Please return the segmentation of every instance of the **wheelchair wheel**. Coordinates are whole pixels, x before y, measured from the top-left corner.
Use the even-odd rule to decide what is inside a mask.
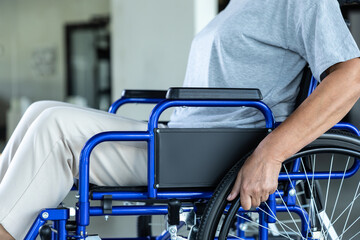
[[[360,165],[360,140],[354,137],[338,134],[329,133],[324,135],[286,161],[280,174],[278,189],[275,193],[276,197],[276,210],[275,223],[263,224],[259,220],[261,214],[267,219],[275,213],[269,213],[268,203],[264,203],[254,211],[245,212],[240,209],[240,202],[238,198],[231,202],[227,202],[226,198],[230,192],[239,170],[250,153],[239,161],[222,180],[215,191],[206,208],[202,218],[197,236],[197,240],[220,239],[244,239],[249,236],[261,239],[343,239],[349,240],[360,238],[360,186],[360,172],[358,172]],[[288,166],[298,166],[295,170]],[[267,237],[263,237],[265,228]]]

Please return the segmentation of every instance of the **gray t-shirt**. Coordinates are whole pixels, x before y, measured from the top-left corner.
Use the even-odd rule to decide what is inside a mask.
[[[308,62],[315,78],[319,80],[322,73],[332,65],[360,56],[360,52],[343,19],[338,4],[337,0],[232,0],[226,9],[210,22],[195,38],[192,43],[184,85],[186,87],[255,88],[259,88],[263,95],[263,100],[273,111],[276,121],[283,121],[294,109],[295,100],[298,93],[303,70]],[[168,126],[173,127],[264,127],[263,115],[256,110],[251,108],[176,108]]]

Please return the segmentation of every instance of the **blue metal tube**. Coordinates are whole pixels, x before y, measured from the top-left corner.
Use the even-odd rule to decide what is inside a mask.
[[[237,229],[236,227],[237,232],[237,236],[241,238],[245,237],[245,232],[242,230],[241,230],[240,226],[241,228],[241,224],[245,223],[245,220],[243,219],[244,215],[242,214],[239,215],[242,217],[237,217]]]
[[[270,208],[266,207],[265,208],[268,214],[267,217],[267,222],[270,223],[275,223],[276,221],[276,202],[275,195],[274,193],[270,195],[267,201],[267,203],[269,207]]]
[[[137,98],[121,98],[113,103],[110,107],[108,112],[111,113],[116,113],[120,106],[121,106],[128,103],[132,103],[153,104],[158,103],[164,100],[162,99],[157,99]],[[154,178],[153,174],[149,174],[150,173],[154,172],[154,168],[152,164],[148,164],[148,193],[151,198],[155,198],[156,196],[156,190],[154,187]],[[148,156],[153,156],[154,149],[152,149],[153,143],[152,137],[148,145]],[[149,162],[153,162],[153,160],[149,159]],[[151,134],[153,134],[152,131]]]
[[[69,210],[67,209],[44,209],[46,210],[42,210],[34,222],[32,226],[28,232],[25,238],[25,240],[35,240],[39,232],[40,227],[44,225],[48,220],[62,222],[66,223],[69,217]],[[64,232],[65,228],[65,225],[61,225],[55,224],[59,227],[58,230]],[[65,236],[66,237],[66,233]]]
[[[113,200],[137,200],[148,199],[148,192],[95,192],[93,193],[92,194],[92,199],[95,200],[102,200],[105,195],[111,195]]]
[[[113,206],[112,209],[112,213],[110,214],[104,213],[102,207],[90,207],[90,216],[94,216],[113,215],[119,216],[122,215],[164,215],[168,214],[168,205],[159,205],[145,206],[141,205],[129,206]],[[189,212],[193,210],[195,208],[188,206],[190,207],[184,207],[182,208],[183,212]]]
[[[310,82],[309,90],[308,91],[308,95],[306,96],[309,96],[315,89],[318,83],[318,81],[313,77],[315,76],[312,76]]]
[[[66,240],[67,238],[66,224],[66,220],[60,220],[58,224],[58,239],[61,240]]]
[[[79,210],[79,214],[78,221],[79,231],[84,231],[79,229],[89,224],[89,217],[88,213],[89,205],[89,173],[90,155],[93,149],[99,144],[106,141],[149,141],[151,135],[147,132],[104,132],[96,135],[89,139],[82,150],[80,155],[79,172],[79,194],[80,196],[78,204]]]
[[[159,118],[162,112],[168,108],[173,107],[187,106],[190,107],[239,107],[243,106],[256,108],[262,112],[265,118],[266,124],[266,128],[274,128],[275,124],[274,117],[269,107],[264,103],[260,101],[246,101],[224,100],[165,100],[155,106],[150,116],[148,129],[150,131],[157,128]]]
[[[345,130],[350,132],[358,136],[360,136],[360,133],[358,129],[353,125],[349,123],[341,122],[337,123],[332,129],[336,129]]]
[[[299,158],[295,160],[294,163],[292,170],[292,172],[298,172],[300,168],[301,159]]]
[[[302,208],[298,206],[291,206],[277,205],[276,208],[278,212],[287,212],[288,210],[295,213],[300,217],[301,221],[301,231],[304,238],[306,238],[307,233],[310,229],[308,228],[310,224],[309,221],[309,217],[306,211]]]
[[[154,206],[116,206],[112,207],[112,212],[111,214],[107,214],[103,213],[103,209],[100,207],[90,207],[89,211],[91,216],[115,215],[166,215],[168,212],[168,206],[166,205],[156,205]]]
[[[92,195],[92,199],[95,200],[102,200],[105,195],[111,195],[113,200],[137,200],[148,199],[148,192],[94,192]],[[158,198],[156,199],[170,199],[175,198],[180,200],[185,199],[207,199],[211,198],[212,194],[212,192],[158,192],[156,197]]]
[[[284,196],[284,191],[283,190],[279,190],[274,193],[276,198],[279,198],[280,196]]]
[[[157,238],[156,239],[152,237],[134,237],[132,238],[101,238],[101,240],[156,240]]]
[[[302,173],[288,173],[290,174],[284,173],[280,173],[279,176],[278,180],[280,181],[297,180],[316,179],[316,180],[323,179],[328,179],[330,175],[331,179],[337,179],[348,178],[352,176],[357,172],[360,167],[360,161],[356,160],[355,159],[353,166],[344,173],[345,172],[332,172],[331,174],[328,172],[323,172],[307,173],[308,174]]]
[[[157,197],[157,199],[170,199],[174,198],[179,199],[210,199],[213,193],[214,192],[158,192]]]
[[[257,214],[259,214],[259,225],[260,223],[259,230],[259,239],[264,240],[268,240],[268,222],[266,220],[267,218],[264,212],[261,211]]]
[[[58,225],[58,221],[54,221],[52,225],[52,226],[54,229],[58,229],[59,228]],[[51,238],[52,237],[51,239],[55,239],[56,240],[56,236],[57,238],[56,234],[57,235],[53,230],[52,234]]]
[[[298,172],[300,168],[301,159],[299,158],[294,161],[294,164],[292,168],[292,172]],[[291,196],[287,195],[287,204],[291,205],[295,205],[296,203],[296,196]],[[296,181],[294,180],[293,180],[290,185],[289,185],[287,190],[288,192],[296,185]]]
[[[151,198],[156,198],[157,193],[157,189],[155,185],[155,146],[154,133],[154,129],[149,129],[149,131],[151,135],[151,137],[148,143],[148,188],[148,196]]]
[[[43,220],[39,215],[34,222],[27,234],[24,240],[35,240],[39,232],[40,227],[44,225],[46,221]]]
[[[164,100],[165,99],[156,99],[138,98],[121,98],[117,100],[110,106],[110,107],[108,111],[109,113],[113,113],[115,114],[119,108],[121,106],[128,103],[133,103],[150,104],[155,104],[160,102]]]
[[[168,231],[164,231],[161,235],[156,237],[155,239],[157,240],[161,240],[170,239],[170,233]]]

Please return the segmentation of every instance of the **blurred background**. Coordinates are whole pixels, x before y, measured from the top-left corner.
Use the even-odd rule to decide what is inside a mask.
[[[106,110],[112,102],[120,96],[122,90],[127,88],[148,89],[166,89],[172,86],[181,86],[185,73],[191,41],[195,34],[200,30],[219,12],[227,5],[228,0],[0,0],[0,152],[25,110],[32,102],[40,100],[58,100]],[[360,10],[350,5],[343,8],[343,14],[351,23],[350,28],[356,41],[360,44]],[[104,234],[121,230],[118,225],[108,224],[104,227],[99,223]],[[125,108],[124,112],[132,117],[140,116],[144,112],[141,108],[136,111]],[[125,231],[132,231],[130,227]]]
[[[96,108],[107,109],[112,101],[118,98],[124,88],[166,89],[170,86],[181,86],[185,71],[191,41],[195,33],[217,14],[219,2],[211,0],[60,0],[0,0],[0,140],[3,144],[8,139],[25,109],[32,102],[40,100],[50,100],[67,101]]]
[[[124,88],[166,89],[172,86],[181,86],[185,73],[188,54],[192,38],[200,30],[219,12],[227,6],[229,0],[60,0],[0,0],[0,150],[13,131],[19,119],[29,104],[39,100],[52,100],[65,101],[106,110],[112,101],[118,98]],[[343,14],[351,23],[351,30],[356,40],[360,43],[360,13],[357,7],[350,5],[343,7]],[[126,109],[124,111],[135,117],[143,111],[130,111]]]

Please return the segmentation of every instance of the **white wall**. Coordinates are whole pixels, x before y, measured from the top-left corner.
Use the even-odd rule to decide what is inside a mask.
[[[109,15],[109,0],[63,0],[59,1],[51,0],[1,0],[0,7],[0,97],[7,99],[13,97],[28,96],[31,100],[50,99],[63,100],[65,95],[64,36],[64,24],[68,22],[88,21],[95,15]],[[54,72],[47,74],[42,74],[36,69],[34,61],[34,52],[45,49],[50,49],[54,54],[55,59]]]
[[[113,84],[112,86],[114,99],[118,97],[123,88],[165,89],[171,86],[177,86],[181,85],[186,67],[187,58],[194,30],[193,0],[121,0],[123,1],[114,0],[111,2],[112,14],[112,52]]]
[[[191,42],[196,32],[210,21],[217,14],[217,0],[212,0],[111,0],[112,30],[112,81],[113,101],[120,96],[123,89],[167,89],[172,86],[181,86],[184,79]],[[122,111],[130,117],[141,118],[146,118],[149,108],[138,106],[135,109],[131,106],[126,106]]]
[[[218,0],[194,0],[194,19],[195,33],[197,33],[203,29],[214,17],[217,14],[218,10]]]

